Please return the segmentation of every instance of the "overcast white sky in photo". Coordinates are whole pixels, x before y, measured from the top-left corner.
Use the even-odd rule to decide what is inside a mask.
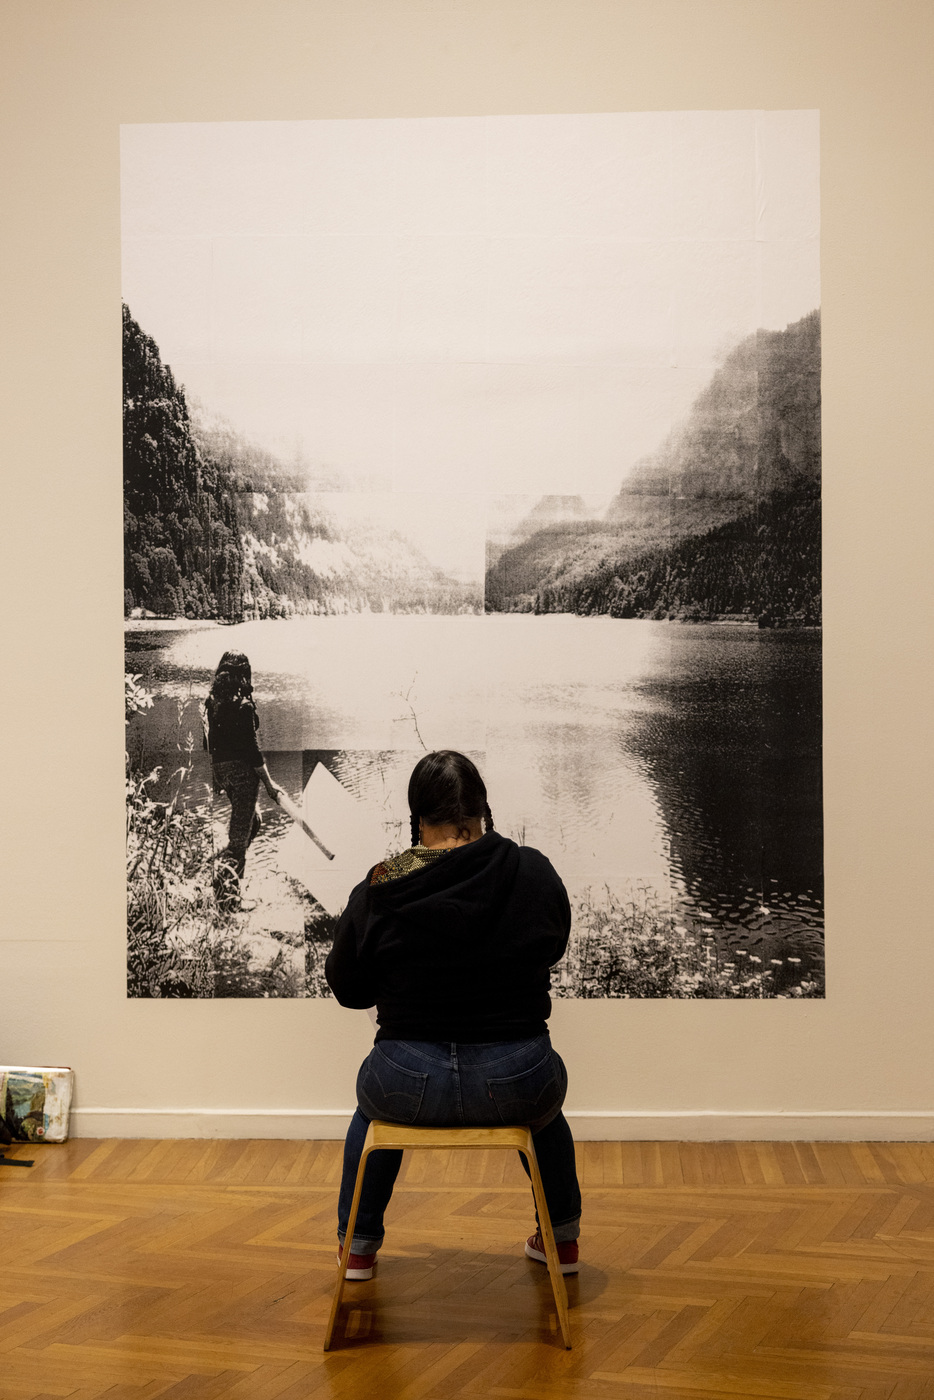
[[[819,305],[819,121],[813,111],[701,112],[135,125],[122,127],[123,292],[131,311],[189,393],[252,440],[353,489],[483,496],[579,494],[602,509],[639,457],[658,446],[732,347],[756,328],[780,329]]]

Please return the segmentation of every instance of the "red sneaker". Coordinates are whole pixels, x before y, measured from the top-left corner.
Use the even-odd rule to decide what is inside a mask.
[[[345,1276],[346,1280],[361,1281],[370,1280],[373,1276],[374,1268],[377,1261],[377,1254],[362,1255],[351,1253],[349,1257]],[[340,1266],[344,1246],[338,1245],[337,1262]]]
[[[557,1249],[560,1272],[565,1275],[577,1273],[579,1269],[579,1250],[577,1240],[563,1242],[557,1242]],[[547,1259],[540,1231],[536,1231],[534,1235],[530,1236],[525,1245],[525,1255],[536,1261],[547,1265]]]

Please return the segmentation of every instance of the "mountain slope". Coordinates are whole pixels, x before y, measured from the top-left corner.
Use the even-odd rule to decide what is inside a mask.
[[[499,554],[487,574],[486,603],[489,611],[542,611],[607,612],[617,616],[756,616],[765,620],[814,621],[819,618],[820,560],[820,319],[816,311],[780,332],[758,332],[736,347],[694,403],[686,419],[654,453],[638,462],[601,521],[568,522],[536,532]]]
[[[477,612],[483,608],[479,588],[461,584],[430,563],[409,540],[372,522],[342,518],[343,496],[258,491],[239,494],[238,509],[244,558],[244,615],[253,618],[287,616],[297,613],[332,614],[353,612],[440,613]]]
[[[297,613],[338,613],[368,611],[456,613],[482,611],[481,586],[458,582],[428,560],[415,544],[380,518],[379,502],[369,514],[349,509],[355,502],[335,477],[316,478],[313,492],[303,467],[289,468],[199,405],[191,413],[185,392],[161,359],[159,350],[124,307],[124,533],[126,614],[233,620],[284,617]]]
[[[240,615],[243,556],[239,535],[234,485],[229,472],[201,452],[193,436],[185,393],[161,358],[155,342],[143,333],[125,305],[123,309],[123,422],[125,613],[138,609],[169,616],[233,618]]]
[[[781,332],[759,331],[736,346],[695,401],[684,424],[671,433],[657,452],[639,461],[624,484],[610,512],[624,511],[631,494],[658,494],[753,501],[774,490],[785,490],[820,481],[820,311],[814,311]]]
[[[709,620],[724,617],[757,619],[761,625],[790,624],[815,625],[820,623],[820,500],[815,494],[793,489],[786,492],[775,491],[753,509],[703,534],[688,536],[668,546],[638,553],[625,560],[608,560],[587,573],[567,574],[537,589],[532,608],[536,612],[572,612],[581,615],[605,614],[619,618],[650,617],[657,619]]]

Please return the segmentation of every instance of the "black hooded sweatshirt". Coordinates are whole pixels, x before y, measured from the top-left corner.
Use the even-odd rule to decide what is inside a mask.
[[[369,885],[369,877],[354,888],[338,924],[325,969],[327,980],[341,1006],[359,1008],[377,1005],[378,1040],[391,1039],[476,1043],[527,1039],[544,1033],[551,1008],[549,968],[563,957],[570,932],[570,905],[564,885],[545,856],[491,831],[418,871],[385,883]]]

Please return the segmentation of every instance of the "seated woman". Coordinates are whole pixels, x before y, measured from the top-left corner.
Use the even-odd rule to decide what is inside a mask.
[[[495,832],[484,784],[473,762],[455,751],[429,753],[412,771],[408,791],[413,847],[375,866],[350,895],[326,963],[326,977],[339,1003],[350,1008],[377,1007],[378,1029],[374,1048],[361,1067],[357,1082],[358,1105],[346,1137],[338,1214],[338,1239],[343,1250],[358,1165],[371,1118],[413,1126],[530,1125],[563,1273],[577,1272],[581,1205],[572,1135],[561,1110],[568,1084],[564,1064],[551,1045],[546,1022],[551,1009],[549,970],[565,953],[571,922],[568,894],[550,862],[535,849],[520,846]],[[402,1152],[380,1151],[369,1156],[346,1278],[370,1279],[383,1236],[383,1218],[401,1162]],[[528,1257],[547,1263],[538,1229],[524,1246]]]

